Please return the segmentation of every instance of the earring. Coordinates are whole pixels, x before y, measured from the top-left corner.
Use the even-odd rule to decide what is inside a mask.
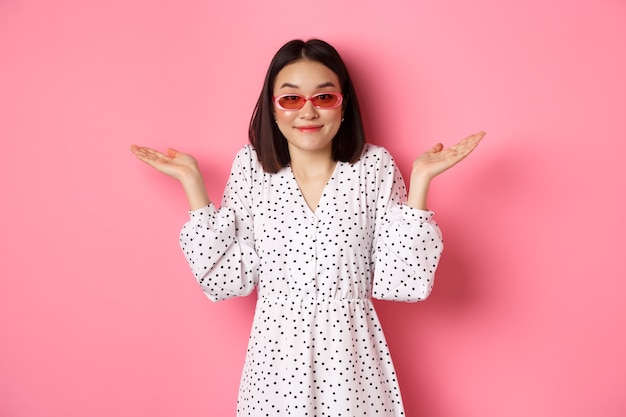
[[[342,122],[345,120],[342,116],[341,121]]]

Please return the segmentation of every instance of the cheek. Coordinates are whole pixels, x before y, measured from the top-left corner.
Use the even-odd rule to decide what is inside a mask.
[[[277,112],[275,115],[275,120],[278,128],[283,135],[284,136],[288,135],[291,127],[293,123],[293,117],[289,114],[285,114],[285,112]]]
[[[292,122],[295,118],[296,116],[296,112],[276,111],[274,113],[275,120],[280,124],[281,123],[288,123]]]
[[[343,118],[343,110],[341,109],[339,109],[333,113],[332,116],[329,116],[332,121],[339,124],[341,123],[341,119]]]

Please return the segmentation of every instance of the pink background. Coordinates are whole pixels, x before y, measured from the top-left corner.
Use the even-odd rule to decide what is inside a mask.
[[[475,154],[434,183],[430,203],[444,232],[446,248],[432,297],[422,304],[377,303],[399,375],[409,417],[623,416],[626,411],[625,258],[626,100],[626,2],[622,0],[336,1],[298,2],[275,0],[241,2],[122,0],[75,1],[0,0],[1,263],[0,268],[0,417],[233,416],[239,379],[254,306],[254,297],[213,304],[201,293],[178,248],[178,231],[187,218],[185,198],[176,184],[135,160],[127,148],[133,142],[163,149],[170,145],[198,156],[214,199],[220,198],[234,153],[246,142],[247,124],[269,61],[279,45],[292,38],[322,37],[338,47],[351,69],[361,96],[370,141],[390,148],[406,176],[413,157],[439,140],[450,144],[480,129],[489,133]]]

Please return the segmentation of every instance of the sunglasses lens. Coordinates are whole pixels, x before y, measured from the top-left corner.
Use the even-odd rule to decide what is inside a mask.
[[[314,96],[309,99],[297,94],[289,94],[281,96],[275,99],[278,106],[284,110],[299,110],[304,106],[307,100],[310,100],[315,107],[323,109],[330,109],[338,107],[342,101],[342,97],[340,94],[332,93],[321,93]]]
[[[323,108],[332,108],[337,105],[339,100],[339,96],[334,94],[320,94],[315,96],[311,99],[313,103],[316,107]]]
[[[290,110],[296,110],[303,107],[305,100],[303,97],[296,95],[286,95],[278,98],[278,103],[282,108]]]

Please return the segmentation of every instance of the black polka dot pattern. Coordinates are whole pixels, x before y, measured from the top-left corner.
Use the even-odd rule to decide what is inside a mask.
[[[205,294],[214,301],[245,295],[257,288],[258,300],[239,392],[237,416],[404,416],[404,411],[394,368],[380,323],[370,298],[402,301],[421,301],[429,295],[443,245],[439,228],[432,219],[433,213],[407,207],[404,182],[390,154],[382,147],[367,145],[360,160],[354,164],[338,162],[315,211],[308,208],[289,166],[274,175],[263,172],[252,146],[247,145],[236,156],[220,209],[212,205],[190,212],[190,220],[181,230],[180,245]]]

